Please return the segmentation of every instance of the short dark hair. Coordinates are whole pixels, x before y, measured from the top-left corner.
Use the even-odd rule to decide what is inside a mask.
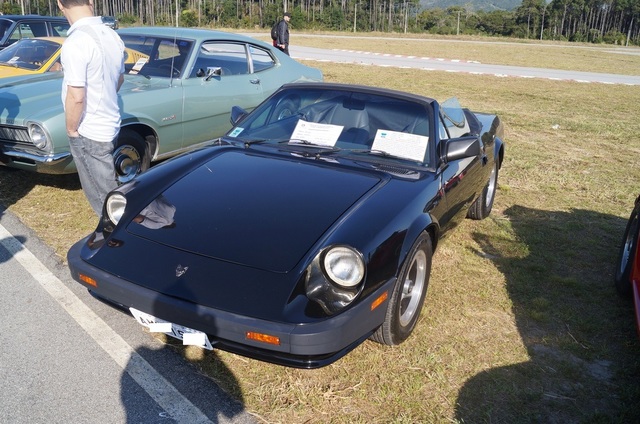
[[[291,13],[289,12],[285,12],[284,15],[286,17],[291,17]]]
[[[92,4],[92,0],[60,0],[60,4],[61,3],[63,7],[68,8],[78,6],[87,6]]]

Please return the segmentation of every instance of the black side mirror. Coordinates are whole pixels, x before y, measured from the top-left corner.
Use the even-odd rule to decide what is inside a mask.
[[[242,119],[248,115],[248,112],[242,108],[238,106],[233,106],[231,110],[230,119],[232,125],[234,126],[238,124]]]
[[[479,156],[482,152],[480,140],[477,136],[466,136],[459,138],[451,139],[446,142],[446,159],[448,162],[466,158]]]

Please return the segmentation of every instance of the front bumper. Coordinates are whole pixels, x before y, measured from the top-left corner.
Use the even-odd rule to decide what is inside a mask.
[[[363,301],[339,314],[321,321],[309,323],[291,323],[275,322],[207,307],[173,297],[142,287],[92,266],[81,258],[82,247],[86,243],[85,239],[76,243],[69,251],[67,257],[72,277],[85,286],[96,296],[125,309],[132,307],[167,321],[205,332],[210,339],[213,347],[271,363],[299,368],[318,368],[336,361],[368,338],[383,322],[395,279],[389,280],[369,296],[370,301]],[[278,337],[281,343],[277,346],[246,339],[247,332],[255,332]],[[380,296],[387,291],[387,300],[372,310],[371,302]],[[80,273],[97,281],[95,288],[80,279]]]
[[[64,152],[56,154],[46,154],[46,155],[15,149],[4,148],[0,150],[0,165],[35,172],[49,174],[66,174],[75,172],[75,166],[70,152]]]

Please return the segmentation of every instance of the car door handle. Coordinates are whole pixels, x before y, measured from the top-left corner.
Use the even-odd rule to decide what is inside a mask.
[[[260,84],[260,79],[254,79],[250,80],[251,83],[254,84]]]

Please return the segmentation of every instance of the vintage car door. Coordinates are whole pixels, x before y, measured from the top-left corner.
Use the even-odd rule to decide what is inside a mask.
[[[490,169],[487,165],[487,160],[483,145],[479,135],[475,135],[480,143],[481,151],[479,155],[443,162],[440,166],[441,189],[448,207],[448,212],[442,219],[441,225],[446,229],[453,226],[466,217],[469,208],[473,202],[480,194],[488,180]],[[475,137],[469,134],[469,126],[462,109],[455,98],[442,103],[440,110],[439,125],[440,150],[446,153],[446,144],[460,137]]]
[[[240,106],[247,110],[253,110],[265,97],[262,87],[261,79],[252,72],[246,43],[225,41],[207,41],[196,49],[197,58],[183,83],[184,138],[183,147],[221,136],[231,128],[230,113],[232,106]]]

